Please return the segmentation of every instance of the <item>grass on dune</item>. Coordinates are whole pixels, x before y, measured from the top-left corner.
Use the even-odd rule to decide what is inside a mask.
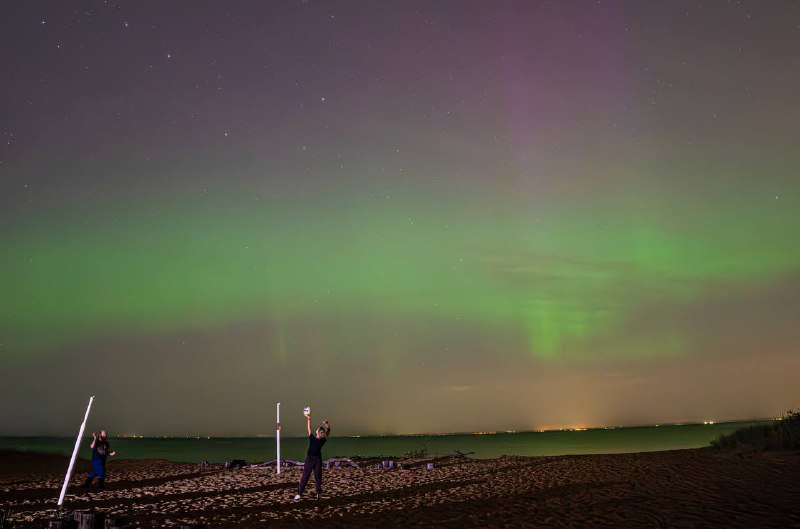
[[[800,411],[790,410],[773,423],[765,425],[755,425],[739,429],[729,434],[723,435],[711,442],[712,447],[719,450],[728,450],[732,449],[754,451],[789,450],[800,450]]]

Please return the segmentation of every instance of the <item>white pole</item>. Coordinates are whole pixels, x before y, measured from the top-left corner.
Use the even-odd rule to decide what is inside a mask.
[[[72,455],[62,489],[58,501],[58,506],[61,507],[63,503],[65,495],[79,449],[94,397],[93,395],[89,401],[83,421],[80,427]]]
[[[276,466],[277,470],[277,474],[280,474],[281,469],[280,448],[280,434],[281,430],[280,419],[280,403],[277,403],[276,411],[277,427],[276,433],[277,453],[277,462]]]

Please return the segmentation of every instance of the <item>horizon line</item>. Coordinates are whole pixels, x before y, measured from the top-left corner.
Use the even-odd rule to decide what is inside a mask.
[[[745,422],[761,422],[779,420],[783,417],[760,417],[756,418],[747,418],[699,421],[700,420],[672,422],[634,424],[626,425],[573,426],[567,427],[518,430],[491,430],[409,433],[344,434],[337,437],[356,438],[407,437],[447,436],[456,435],[493,435],[504,434],[561,432],[569,431],[574,432],[583,431],[657,427],[727,424]],[[274,434],[231,435],[203,435],[193,434],[171,435],[162,434],[150,435],[128,433],[108,436],[113,439],[255,439],[259,438],[270,439],[277,438]],[[18,434],[12,435],[0,434],[0,437],[72,437],[69,435],[50,435]],[[305,435],[295,436],[287,435],[282,438],[305,438]]]

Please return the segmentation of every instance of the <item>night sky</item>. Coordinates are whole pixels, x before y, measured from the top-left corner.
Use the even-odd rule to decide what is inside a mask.
[[[771,416],[800,403],[800,7],[797,2],[484,1],[20,2],[0,6],[0,403],[0,434],[75,434],[89,395],[97,395],[90,427],[106,426],[112,434],[256,435],[273,433],[275,402],[282,401],[286,434],[303,435],[301,408],[308,404],[339,433],[397,433],[496,430],[716,420]]]

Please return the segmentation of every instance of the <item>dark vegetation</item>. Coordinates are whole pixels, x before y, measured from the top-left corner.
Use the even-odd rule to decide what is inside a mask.
[[[425,443],[420,449],[414,449],[410,450],[404,454],[404,457],[410,459],[418,459],[427,458],[431,456],[431,452]]]
[[[723,435],[710,443],[713,448],[720,450],[765,451],[780,450],[800,450],[800,411],[790,410],[772,423],[764,425],[754,425],[739,429],[727,435]]]

